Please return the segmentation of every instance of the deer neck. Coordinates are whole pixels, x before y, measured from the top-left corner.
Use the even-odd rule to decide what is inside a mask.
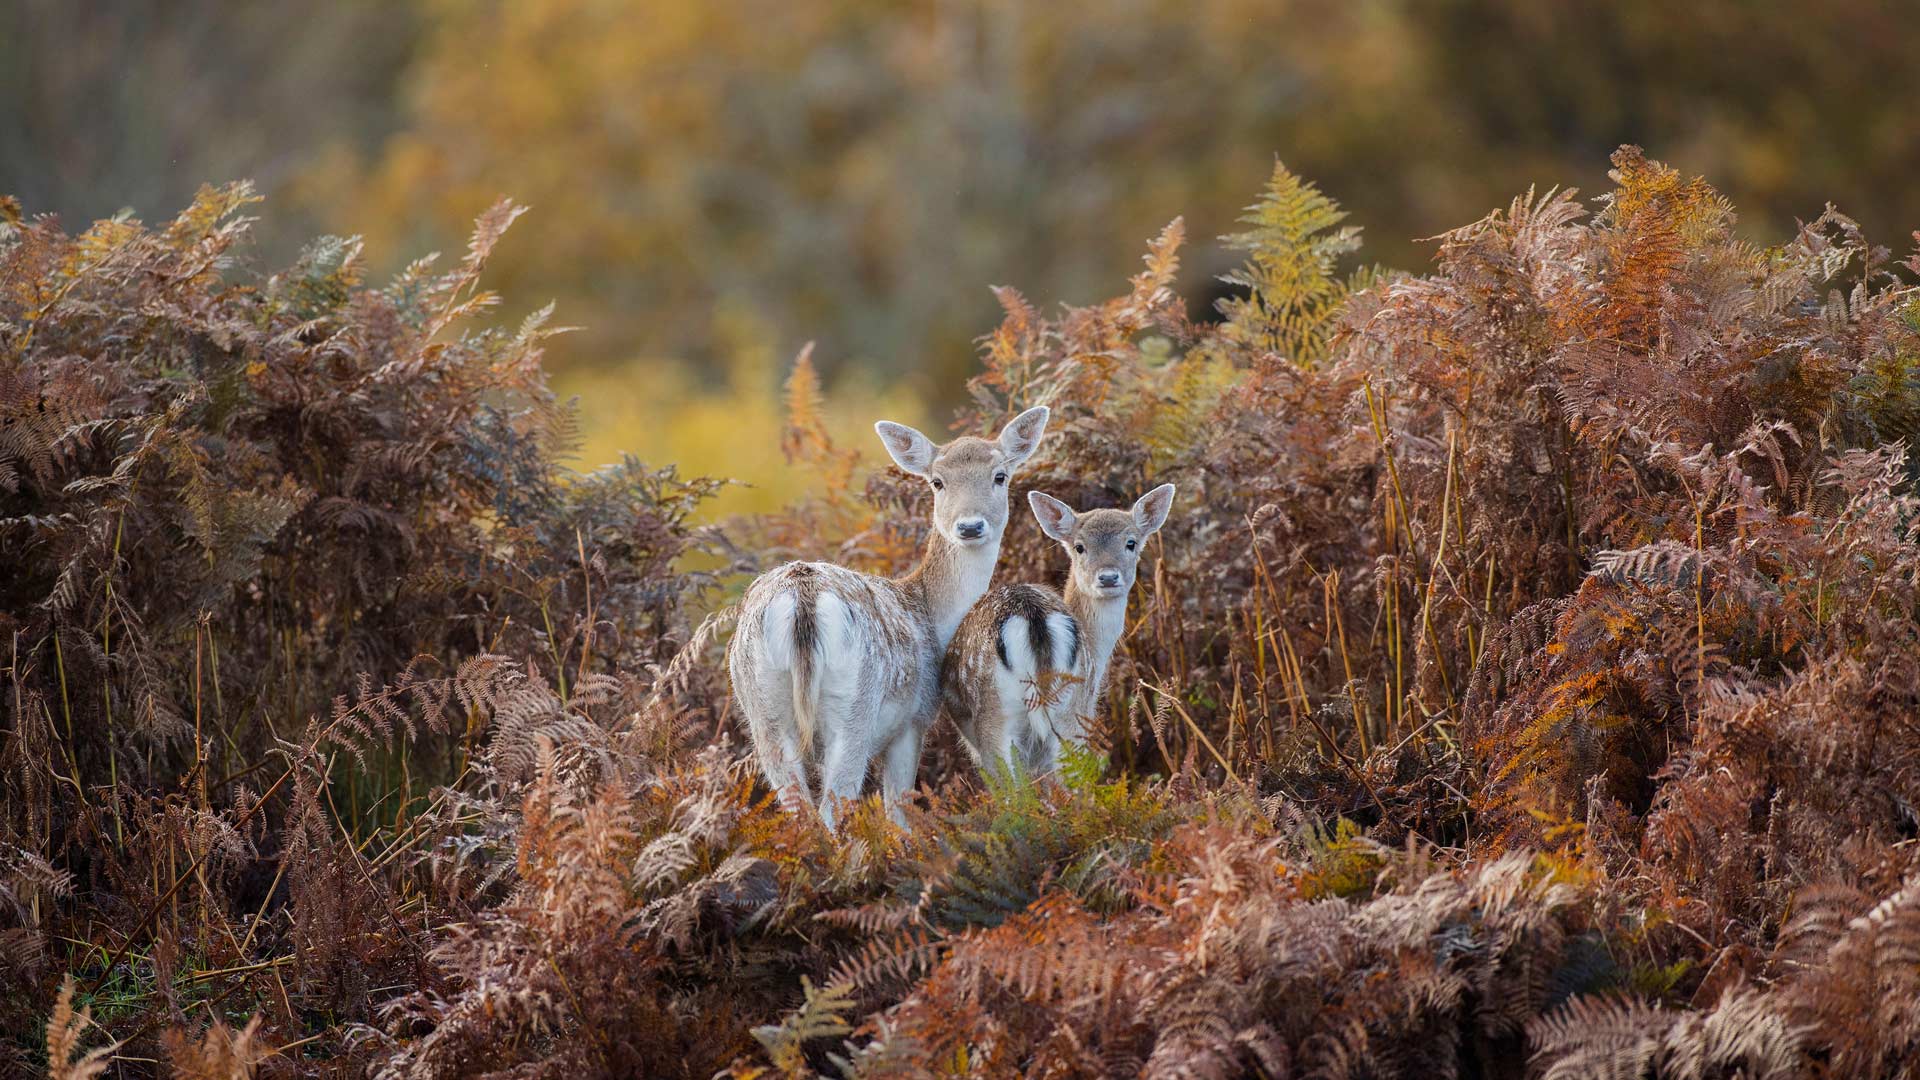
[[[1064,597],[1066,606],[1080,626],[1083,637],[1084,685],[1089,693],[1097,697],[1101,690],[1112,653],[1125,630],[1128,593],[1112,597],[1101,597],[1081,591],[1070,575]]]
[[[989,588],[1000,553],[999,537],[978,546],[959,546],[935,528],[929,537],[920,564],[899,583],[919,599],[932,625],[939,651],[944,654],[961,620]]]

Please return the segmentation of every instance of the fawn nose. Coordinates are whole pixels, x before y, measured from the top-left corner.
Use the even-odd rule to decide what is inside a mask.
[[[955,523],[955,531],[958,538],[965,540],[972,540],[984,537],[987,530],[987,523],[985,518],[975,518],[963,519]]]
[[[1097,576],[1097,584],[1103,588],[1115,588],[1121,584],[1121,574],[1117,571],[1100,571]]]

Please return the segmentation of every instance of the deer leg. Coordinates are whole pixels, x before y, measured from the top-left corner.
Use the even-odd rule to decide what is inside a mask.
[[[886,748],[882,768],[882,785],[883,795],[890,817],[904,829],[908,826],[902,805],[907,795],[915,787],[923,735],[914,725],[908,724],[901,728]]]
[[[790,724],[763,740],[759,740],[758,754],[763,772],[774,787],[782,804],[791,812],[797,812],[813,803],[803,750],[800,745],[797,730]]]
[[[1043,733],[1035,732],[1033,747],[1029,757],[1032,774],[1037,777],[1055,772],[1058,766],[1060,740],[1050,730]]]
[[[860,799],[870,760],[864,744],[843,730],[840,734],[830,736],[823,759],[821,774],[822,795],[820,804],[822,817],[830,828],[834,827],[842,805]]]
[[[1016,725],[1016,716],[1010,716],[1004,706],[997,723],[989,733],[987,767],[999,771],[1004,779],[1011,781],[1023,765],[1022,752],[1018,744],[1020,733]]]
[[[732,664],[732,677],[736,692],[736,702],[745,718],[756,760],[764,776],[785,807],[792,813],[813,805],[805,754],[807,748],[801,745],[786,671],[765,672],[735,660]]]

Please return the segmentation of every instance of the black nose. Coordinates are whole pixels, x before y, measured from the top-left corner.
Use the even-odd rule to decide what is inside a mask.
[[[974,539],[983,536],[986,530],[986,526],[984,522],[971,521],[958,523],[955,530],[961,539]]]
[[[1099,585],[1103,587],[1114,587],[1121,584],[1121,574],[1116,571],[1105,571],[1098,574],[1097,580]]]

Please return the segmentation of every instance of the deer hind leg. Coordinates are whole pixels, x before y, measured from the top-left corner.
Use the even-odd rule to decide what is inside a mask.
[[[917,726],[910,723],[902,726],[884,750],[881,779],[883,795],[890,818],[903,828],[907,827],[903,804],[907,795],[915,786],[923,736]]]
[[[821,595],[817,611],[817,630],[823,657],[813,672],[813,728],[820,751],[819,794],[822,817],[831,829],[844,813],[843,804],[860,799],[874,752],[880,704],[873,690],[870,656],[874,653],[868,629],[845,600],[831,593]]]
[[[778,793],[782,804],[791,812],[797,812],[814,804],[805,759],[796,727],[790,722],[777,729],[765,743],[756,739],[756,751],[762,770]]]
[[[1026,765],[1024,744],[1027,740],[1027,697],[1030,692],[1031,677],[1001,666],[995,668],[992,702],[981,726],[983,738],[983,768],[999,771],[1008,779]]]
[[[1010,780],[1018,770],[1024,768],[1024,756],[1020,741],[1019,714],[1010,712],[1003,708],[992,734],[991,765]]]
[[[1055,773],[1060,768],[1062,744],[1084,745],[1077,726],[1072,720],[1072,702],[1061,699],[1068,696],[1068,688],[1057,683],[1050,691],[1051,701],[1030,711],[1026,717],[1030,739],[1028,761],[1035,776]]]
[[[820,804],[822,818],[830,828],[834,828],[844,809],[860,798],[871,758],[865,748],[852,745],[854,740],[842,738],[830,742],[823,760],[821,779],[822,794]]]
[[[847,714],[831,725],[824,723],[822,734],[826,741],[821,768],[821,815],[830,828],[834,826],[844,806],[860,799],[871,762],[870,718]],[[843,707],[845,713],[854,714],[858,707]]]
[[[1053,772],[1058,768],[1060,740],[1042,718],[1031,733],[1029,747],[1026,755],[1030,773],[1036,778]]]
[[[801,743],[795,697],[793,661],[786,647],[768,649],[766,638],[752,646],[742,647],[738,642],[729,652],[729,667],[737,705],[745,718],[757,762],[766,780],[790,812],[813,805],[807,767],[808,748]],[[773,618],[767,618],[770,633],[789,636],[771,639],[777,643],[791,639],[791,601],[775,600]]]
[[[738,695],[737,701],[746,719],[757,762],[764,776],[785,807],[792,813],[812,805],[813,801],[808,775],[805,748],[801,744],[790,692],[784,679],[761,678],[752,683],[760,692],[750,695]],[[735,686],[742,686],[742,681],[736,677]]]

